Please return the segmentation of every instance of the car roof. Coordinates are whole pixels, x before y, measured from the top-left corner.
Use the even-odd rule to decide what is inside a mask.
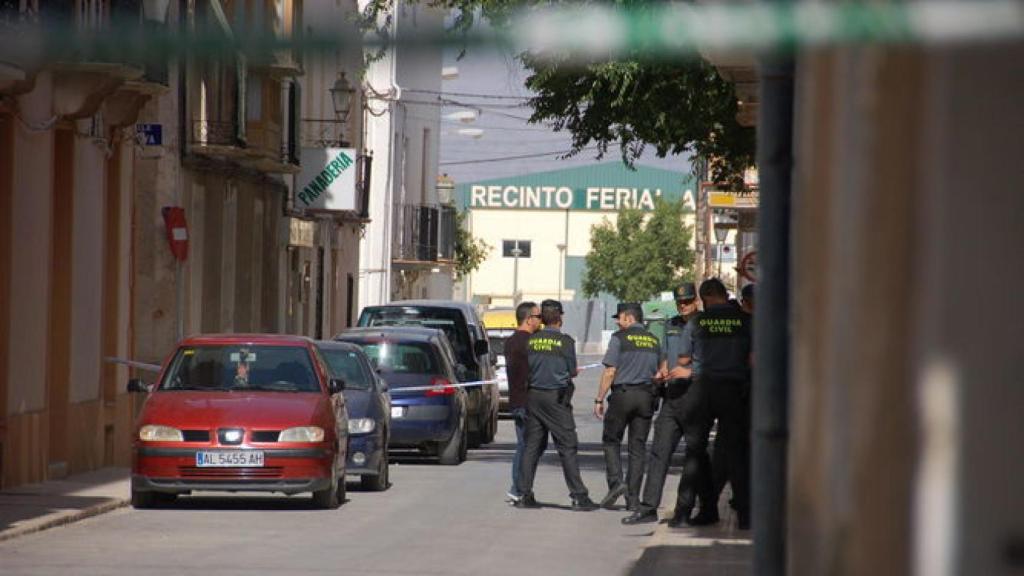
[[[313,342],[309,337],[281,334],[252,334],[241,333],[237,334],[203,334],[190,336],[181,341],[180,345],[198,346],[203,345],[234,345],[245,344],[275,346],[284,346],[307,347]]]
[[[362,352],[362,348],[356,344],[349,342],[330,340],[317,340],[313,342],[318,348],[336,350],[343,350],[363,353]]]
[[[380,308],[409,306],[431,308],[458,309],[466,314],[468,319],[475,319],[477,315],[475,307],[472,303],[450,300],[432,300],[419,299],[415,300],[405,300],[393,301],[387,304],[383,304],[374,306],[369,306],[366,308]]]
[[[436,337],[444,337],[444,332],[440,329],[412,326],[375,326],[371,327],[361,327],[348,329],[338,334],[335,338],[344,338],[348,336],[355,337],[361,337],[377,335],[397,337],[405,340],[426,341]]]

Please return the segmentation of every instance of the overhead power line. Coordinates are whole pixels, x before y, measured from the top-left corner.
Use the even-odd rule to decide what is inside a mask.
[[[566,155],[575,151],[571,150],[565,150],[521,155],[458,161],[441,162],[439,166],[466,165],[507,161],[551,156]],[[592,151],[597,150],[598,146],[592,146],[581,149],[575,152]]]
[[[437,95],[443,97],[452,97],[471,98],[488,99],[511,100],[527,101],[532,98],[528,96],[515,96],[492,94],[461,92],[454,92],[407,88],[403,90],[407,92]]]

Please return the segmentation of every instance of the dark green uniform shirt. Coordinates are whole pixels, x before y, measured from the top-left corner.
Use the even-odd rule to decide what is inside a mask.
[[[710,307],[692,320],[694,325],[692,338],[693,352],[693,378],[704,377],[737,380],[748,380],[750,376],[750,365],[749,361],[752,348],[752,335],[751,316],[732,304],[727,303]]]
[[[527,343],[527,353],[529,368],[529,387],[541,389],[561,389],[569,386],[577,368],[577,363],[574,339],[555,328],[545,328],[529,336]]]

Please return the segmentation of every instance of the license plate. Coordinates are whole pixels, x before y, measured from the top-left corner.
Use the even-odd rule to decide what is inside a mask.
[[[406,407],[400,406],[391,407],[391,414],[392,418],[400,418],[405,415]]]
[[[200,451],[196,453],[196,467],[264,467],[264,452],[260,451]]]

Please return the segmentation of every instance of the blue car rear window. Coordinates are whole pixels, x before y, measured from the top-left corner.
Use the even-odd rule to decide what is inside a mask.
[[[368,389],[370,383],[359,361],[358,354],[349,350],[333,349],[319,347],[320,351],[327,362],[333,377],[344,379],[347,388],[360,389]]]
[[[429,375],[441,373],[441,368],[433,348],[429,343],[419,342],[400,342],[373,340],[363,340],[357,342],[369,358],[383,371],[404,374],[420,374]]]

